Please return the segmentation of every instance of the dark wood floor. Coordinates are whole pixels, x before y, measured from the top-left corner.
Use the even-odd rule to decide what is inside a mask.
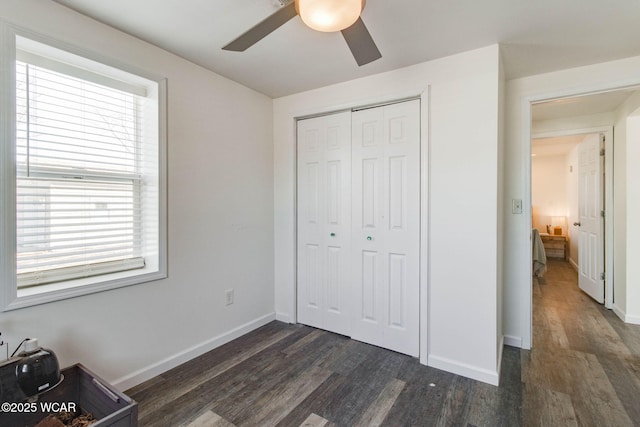
[[[627,325],[577,290],[575,272],[564,262],[551,262],[544,283],[534,283],[534,350],[528,351],[505,347],[499,388],[420,365],[416,359],[308,327],[274,322],[134,388],[126,393],[139,402],[139,418],[141,426],[339,426],[572,426],[631,426],[640,423],[640,327]]]
[[[596,303],[578,288],[576,272],[567,262],[550,259],[548,271],[543,280],[534,282],[533,347],[532,351],[522,351],[523,415],[526,425],[565,426],[640,426],[640,326],[625,324],[611,311]]]

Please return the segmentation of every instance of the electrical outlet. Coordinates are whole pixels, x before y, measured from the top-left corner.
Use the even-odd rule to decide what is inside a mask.
[[[234,302],[234,291],[233,289],[229,289],[225,291],[226,301],[226,305],[232,305]]]

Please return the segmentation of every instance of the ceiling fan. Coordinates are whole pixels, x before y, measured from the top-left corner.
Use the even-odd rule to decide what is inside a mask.
[[[282,5],[277,11],[226,45],[222,49],[232,51],[244,51],[299,14],[304,23],[312,29],[325,32],[333,32],[340,30],[359,67],[378,59],[382,56],[360,16],[365,4],[365,0],[279,0]]]

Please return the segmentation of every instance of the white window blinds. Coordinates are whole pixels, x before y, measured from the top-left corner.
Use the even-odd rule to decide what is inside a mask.
[[[16,160],[17,266],[18,288],[143,267],[142,246],[141,175],[142,105],[144,98],[137,94],[97,83],[95,79],[79,78],[86,70],[78,69],[78,73],[73,73],[73,66],[47,68],[36,64],[35,60],[27,62],[16,61]]]

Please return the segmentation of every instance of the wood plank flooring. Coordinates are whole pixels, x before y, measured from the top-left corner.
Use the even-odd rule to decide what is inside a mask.
[[[413,358],[309,327],[273,322],[263,327],[127,391],[128,395],[139,401],[139,426],[229,427],[234,426],[468,426],[640,426],[640,326],[627,325],[578,290],[575,273],[567,263],[551,261],[544,283],[534,283],[534,350],[524,351],[509,347],[504,348],[500,388],[421,365]]]
[[[576,272],[567,262],[549,259],[548,271],[541,281],[534,281],[533,346],[532,351],[522,351],[523,414],[526,426],[640,426],[640,326],[625,324],[612,312],[595,302],[578,288]]]

